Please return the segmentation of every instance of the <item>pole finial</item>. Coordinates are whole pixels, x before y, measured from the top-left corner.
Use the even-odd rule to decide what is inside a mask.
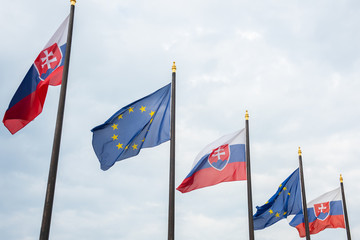
[[[174,60],[172,67],[172,72],[176,72],[176,67],[175,62]]]
[[[71,5],[75,5],[76,4],[76,0],[70,0],[71,4]]]
[[[299,146],[298,151],[299,156],[303,155],[302,154],[301,148]]]
[[[248,110],[246,110],[245,119],[245,120],[249,120],[249,115]]]
[[[343,183],[343,178],[341,173],[340,176],[340,182]]]

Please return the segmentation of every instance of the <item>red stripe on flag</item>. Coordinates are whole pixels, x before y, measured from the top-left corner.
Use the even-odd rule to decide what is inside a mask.
[[[246,180],[246,162],[234,162],[229,164],[221,171],[217,170],[211,167],[210,168],[202,169],[196,172],[189,177],[184,180],[177,189],[178,190],[183,193],[189,192],[196,189],[203,188],[209,186],[215,185],[222,182]]]
[[[12,134],[14,134],[18,131],[24,127],[42,112],[43,107],[44,103],[47,93],[49,81],[41,81],[38,85],[36,90],[18,102],[13,106],[9,109],[6,112],[3,119],[3,123]]]
[[[309,226],[310,234],[316,234],[323,230],[327,228],[345,228],[344,220],[344,216],[342,215],[330,215],[324,220],[323,221],[318,219],[310,223],[309,222]],[[299,233],[300,237],[304,237],[306,236],[305,229],[305,225],[306,224],[302,223],[296,226],[296,227]]]

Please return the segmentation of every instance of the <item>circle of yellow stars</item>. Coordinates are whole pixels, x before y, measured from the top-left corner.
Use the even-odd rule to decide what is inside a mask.
[[[146,112],[146,106],[141,106],[139,109],[141,112],[142,113]],[[152,110],[149,114],[151,118],[150,121],[151,124],[153,120],[153,115],[156,113],[153,111]],[[119,149],[123,149],[124,147],[122,143],[119,143],[115,146]],[[114,130],[118,129],[118,124],[115,124],[115,123],[111,125],[112,129]],[[138,145],[135,143],[131,146],[133,150],[137,150],[138,149]],[[113,141],[118,140],[118,135],[114,134],[113,135],[112,137],[111,137]],[[129,114],[133,112],[134,112],[134,107],[129,107],[129,109],[127,110]],[[117,120],[123,119],[123,114],[121,114],[117,117],[119,119]],[[125,146],[125,150],[126,150],[130,147],[128,146],[129,145]],[[145,137],[142,141],[143,142],[145,141]]]
[[[279,195],[284,191],[288,190],[286,189],[288,188],[284,187],[283,188],[282,187],[281,183],[279,187],[280,188],[282,188],[282,190],[283,191],[280,191],[278,195]],[[268,211],[270,215],[274,214],[273,210],[272,209],[268,209],[270,210]],[[276,212],[275,215],[276,218],[280,217],[280,213]],[[284,217],[287,213],[286,210],[283,214]],[[290,192],[286,193],[290,196]],[[267,201],[266,204],[268,203]]]

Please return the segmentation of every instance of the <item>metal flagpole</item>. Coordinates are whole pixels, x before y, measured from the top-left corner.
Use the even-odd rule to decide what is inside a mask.
[[[75,7],[76,0],[70,0],[71,4],[69,24],[68,31],[67,39],[67,43],[64,66],[61,87],[59,100],[57,117],[55,131],[54,135],[53,146],[49,171],[47,187],[46,196],[44,206],[42,223],[39,240],[47,240],[49,237],[50,228],[52,211],[54,196],[58,163],[59,152],[60,146],[63,121],[66,92],[67,83],[69,66],[71,46],[73,26],[74,15]]]
[[[299,164],[300,176],[301,186],[302,196],[303,212],[305,225],[306,239],[306,240],[310,240],[309,221],[308,222],[307,205],[305,191],[304,178],[303,173],[302,154],[300,147],[299,147],[298,151],[299,157]]]
[[[252,192],[251,181],[251,174],[250,157],[250,153],[249,134],[249,115],[247,109],[246,111],[245,117],[246,135],[246,159],[247,179],[247,184],[248,204],[248,211],[249,231],[249,238],[250,240],[254,240],[254,233],[253,214]]]
[[[171,128],[170,151],[170,162],[169,185],[169,200],[168,221],[168,240],[174,240],[174,215],[175,189],[175,96],[176,72],[176,67],[175,62],[173,62],[172,69],[172,82],[171,105]]]
[[[343,182],[343,178],[341,174],[340,175],[340,184],[341,188],[342,198],[344,213],[345,225],[346,229],[347,237],[348,240],[351,240],[351,237],[349,224],[347,210],[345,196]]]

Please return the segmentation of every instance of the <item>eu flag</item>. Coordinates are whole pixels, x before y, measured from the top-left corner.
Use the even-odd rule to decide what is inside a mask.
[[[268,227],[282,219],[287,218],[287,216],[292,215],[299,214],[297,213],[302,212],[301,195],[299,176],[299,169],[296,169],[285,181],[281,183],[277,191],[263,206],[257,207],[257,212],[253,215],[254,227],[255,230],[259,230]]]
[[[103,124],[92,129],[93,135],[92,145],[101,165],[101,170],[107,170],[118,161],[135,156],[139,153],[142,148],[147,148],[156,146],[166,141],[170,140],[170,109],[171,83],[149,95],[122,108],[113,115]]]

